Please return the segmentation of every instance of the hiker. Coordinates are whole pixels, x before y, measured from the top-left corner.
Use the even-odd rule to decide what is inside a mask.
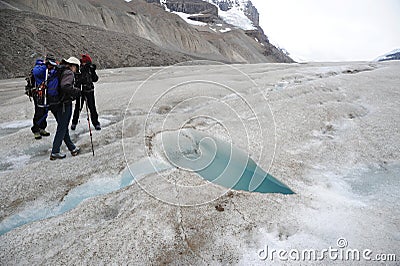
[[[82,91],[82,95],[76,99],[76,102],[72,122],[71,126],[71,130],[75,130],[79,119],[79,114],[83,107],[85,100],[90,113],[91,121],[96,130],[101,130],[100,124],[98,120],[98,115],[95,103],[94,86],[93,82],[98,82],[98,76],[96,72],[96,65],[92,64],[92,60],[89,54],[81,54],[81,67],[80,74],[78,80],[78,87],[81,86]]]
[[[81,92],[78,88],[75,87],[75,73],[79,72],[80,61],[75,57],[70,57],[70,58],[62,60],[61,65],[58,70],[59,72],[59,104],[56,105],[50,108],[56,119],[57,123],[57,128],[50,157],[50,160],[62,159],[66,157],[66,154],[61,153],[60,150],[63,140],[72,156],[78,155],[80,151],[79,147],[75,146],[70,137],[68,129],[70,120],[72,115],[72,102],[75,98],[80,96]]]
[[[47,57],[44,61],[41,59],[36,60],[35,65],[31,72],[34,82],[31,81],[31,86],[32,86],[30,94],[27,96],[31,96],[34,100],[34,110],[33,125],[31,129],[35,139],[40,139],[44,136],[50,136],[50,133],[45,130],[47,126],[47,119],[48,111],[47,106],[44,105],[43,100],[43,91],[44,87],[48,86],[48,80],[55,75],[55,69],[54,69],[57,64],[53,58]],[[46,81],[46,68],[48,72],[48,76]]]

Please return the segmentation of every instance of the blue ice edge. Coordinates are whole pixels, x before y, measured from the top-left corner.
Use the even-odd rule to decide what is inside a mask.
[[[202,132],[191,129],[186,129],[181,131],[171,132],[166,132],[161,136],[165,154],[171,164],[183,169],[187,169],[195,172],[205,179],[213,183],[236,190],[265,193],[295,194],[290,188],[260,168],[248,154],[232,145],[232,144],[206,134]]]
[[[213,183],[229,188],[254,192],[291,194],[295,193],[291,189],[267,173],[256,164],[247,154],[228,143],[197,131],[187,130],[181,134],[180,132],[163,136],[165,153],[171,164],[155,158],[146,157],[130,165],[119,178],[96,178],[76,187],[70,191],[61,203],[52,206],[35,202],[31,205],[18,213],[3,219],[0,224],[0,236],[20,226],[36,221],[42,220],[60,215],[74,208],[87,199],[117,191],[134,183],[137,179],[146,175],[171,169],[175,166],[193,171],[205,179]]]

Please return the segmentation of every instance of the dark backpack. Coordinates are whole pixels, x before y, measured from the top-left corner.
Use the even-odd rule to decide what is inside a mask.
[[[82,85],[82,90],[85,91],[89,91],[94,89],[94,87],[93,83],[98,81],[98,77],[96,71],[96,66],[95,64],[87,63],[86,65],[82,65],[81,70],[81,72],[78,79],[78,85]]]
[[[44,63],[42,59],[37,59],[35,63],[35,65],[30,71],[26,77],[25,79],[27,83],[25,87],[25,94],[30,97],[34,97],[36,92],[37,86],[33,71],[33,70],[35,67],[44,65]]]
[[[76,98],[80,96],[80,90],[76,89],[61,90],[61,80],[63,77],[64,71],[68,68],[64,65],[59,65],[61,66],[57,66],[57,73],[59,84],[58,83],[59,95],[59,101],[63,103],[66,102],[68,102],[76,100]],[[77,74],[74,73],[75,80],[75,84],[73,84],[73,88],[74,88],[78,87],[76,83],[77,83]]]
[[[25,86],[25,93],[29,98],[33,97],[33,93],[36,87],[35,83],[35,79],[31,68],[31,70],[28,75],[27,75],[25,79],[27,83]]]

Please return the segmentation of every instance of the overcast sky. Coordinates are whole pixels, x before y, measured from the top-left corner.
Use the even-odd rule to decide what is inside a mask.
[[[264,30],[271,43],[286,49],[294,59],[302,59],[306,61],[369,61],[396,48],[400,48],[400,0],[333,0],[329,1],[319,0],[251,0],[260,13],[260,25]]]

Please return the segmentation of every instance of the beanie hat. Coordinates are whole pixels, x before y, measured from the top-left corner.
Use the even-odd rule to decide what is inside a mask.
[[[56,60],[52,57],[48,56],[45,58],[45,63],[48,64],[55,66],[57,66]]]
[[[82,63],[91,63],[92,61],[91,56],[90,58],[89,54],[82,54],[81,57],[82,57],[81,60]]]
[[[35,65],[43,65],[44,64],[43,59],[37,59],[35,63]]]

